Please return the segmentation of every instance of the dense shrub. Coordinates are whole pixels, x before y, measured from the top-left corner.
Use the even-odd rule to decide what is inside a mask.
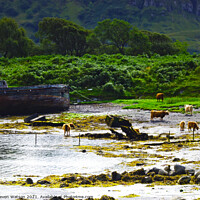
[[[114,93],[115,92],[115,88],[112,82],[109,82],[104,85],[103,86],[103,92],[108,93]]]
[[[151,57],[145,56],[125,56],[120,54],[112,55],[107,55],[105,54],[100,56],[88,55],[88,54],[82,57],[50,55],[52,56],[36,56],[24,58],[16,58],[10,59],[4,58],[0,58],[0,74],[1,78],[7,81],[9,86],[19,86],[45,84],[68,84],[72,87],[83,92],[85,96],[104,98],[118,98],[127,97],[129,98],[150,96],[154,97],[156,93],[161,91],[165,93],[169,96],[178,95],[190,95],[190,90],[193,96],[198,94],[199,96],[200,84],[199,72],[200,60],[196,57],[188,55],[168,56],[159,56],[155,55]]]

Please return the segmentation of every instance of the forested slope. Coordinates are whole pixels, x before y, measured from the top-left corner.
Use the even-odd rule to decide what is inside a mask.
[[[171,0],[123,0],[119,1],[113,0],[106,1],[102,0],[92,0],[88,1],[84,0],[59,0],[55,1],[51,0],[6,0],[0,0],[0,16],[1,18],[6,16],[14,18],[20,25],[26,29],[31,39],[36,39],[34,34],[37,32],[39,22],[45,17],[58,17],[72,21],[88,29],[92,29],[96,27],[97,23],[105,19],[112,19],[116,18],[124,20],[139,28],[139,29],[168,34],[174,39],[178,39],[181,41],[187,41],[190,45],[189,51],[200,51],[199,46],[200,46],[199,37],[200,33],[199,29],[200,23],[200,0],[179,0],[175,1]]]

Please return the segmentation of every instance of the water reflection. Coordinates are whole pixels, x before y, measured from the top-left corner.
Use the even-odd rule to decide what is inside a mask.
[[[17,159],[17,157],[16,156],[21,154],[21,150],[17,147],[19,146],[15,144],[10,145],[10,142],[9,141],[12,136],[6,135],[2,135],[0,139],[0,160],[13,159]]]

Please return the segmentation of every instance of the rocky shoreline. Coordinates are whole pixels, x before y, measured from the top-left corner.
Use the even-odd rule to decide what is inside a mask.
[[[86,139],[94,140],[103,140],[108,139],[112,141],[108,146],[95,147],[83,144],[79,147],[73,147],[72,149],[81,153],[86,153],[91,152],[103,157],[120,157],[132,159],[133,160],[123,164],[127,170],[120,172],[113,170],[111,172],[92,175],[90,174],[85,175],[76,173],[72,174],[54,175],[50,175],[36,181],[30,177],[22,178],[15,181],[1,181],[0,185],[11,185],[31,187],[54,188],[59,188],[66,189],[84,187],[109,187],[119,185],[128,185],[143,184],[152,187],[170,185],[176,187],[179,185],[193,185],[198,188],[200,184],[200,162],[198,152],[200,149],[198,142],[200,138],[198,131],[195,134],[195,141],[192,142],[192,133],[187,130],[183,131],[179,131],[179,121],[184,120],[186,121],[191,120],[200,121],[200,113],[197,112],[192,116],[179,113],[171,113],[162,121],[158,120],[150,121],[150,111],[138,110],[128,110],[122,109],[122,106],[118,106],[107,104],[101,105],[74,105],[69,112],[80,113],[87,113],[91,116],[101,116],[97,121],[91,117],[76,121],[77,128],[72,131],[72,137],[80,136]],[[115,114],[124,117],[129,120],[134,128],[137,128],[151,136],[148,141],[133,141],[122,138],[121,140],[114,135],[106,124],[104,119],[107,114]],[[56,131],[60,134],[63,134],[61,128],[51,129],[51,135]],[[100,200],[110,200],[115,198],[107,196],[102,196]],[[169,142],[167,135],[169,132],[173,139]],[[63,197],[56,196],[51,199],[63,199]],[[88,129],[96,127],[96,133]],[[87,124],[86,132],[82,131]],[[114,131],[120,132],[119,129],[114,129]],[[132,167],[127,168],[128,164]],[[18,124],[14,125],[15,129]]]

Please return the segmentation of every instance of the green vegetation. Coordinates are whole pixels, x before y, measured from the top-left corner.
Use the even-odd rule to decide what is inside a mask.
[[[29,52],[33,45],[33,44],[32,40],[28,39],[25,34],[25,30],[23,28],[19,28],[17,24],[14,19],[8,18],[2,18],[0,21],[0,54],[1,54],[5,57],[12,57],[17,56],[15,57],[27,56]]]
[[[53,51],[55,47],[55,52],[56,52],[63,55],[69,54],[67,55],[74,55],[74,54],[79,56],[83,54],[85,51],[87,45],[86,44],[86,36],[89,34],[88,31],[81,27],[69,21],[63,19],[55,18],[44,18],[39,24],[39,30],[38,35],[40,36],[41,42],[47,41],[51,42],[53,46],[52,49]]]
[[[186,96],[195,97],[199,97],[200,85],[200,60],[198,55],[182,55],[163,56],[155,55],[151,57],[145,56],[128,56],[119,54],[109,55],[91,55],[87,54],[81,57],[73,56],[50,55],[8,59],[6,58],[0,58],[0,75],[1,79],[6,80],[9,86],[19,86],[45,84],[68,84],[72,89],[70,92],[72,100],[85,100],[84,96],[90,99],[109,100],[118,99],[155,98],[156,92],[164,92],[165,97],[173,97],[177,96],[181,97]]]
[[[157,102],[155,99],[134,99],[120,100],[120,99],[112,101],[114,103],[122,104],[128,106],[124,106],[124,109],[140,109],[153,110],[151,109],[158,110],[167,110],[177,112],[184,112],[184,105],[189,104],[194,105],[196,109],[200,107],[200,98],[193,97],[173,97],[171,98],[164,98],[164,101]]]
[[[98,22],[107,19],[112,19],[116,18],[127,21],[132,25],[137,27],[142,30],[146,30],[154,32],[169,34],[174,40],[178,40],[188,42],[190,52],[199,52],[199,34],[194,34],[194,32],[199,32],[199,23],[197,10],[199,2],[193,1],[187,1],[187,7],[184,1],[175,2],[171,0],[162,2],[162,0],[154,1],[147,3],[144,1],[136,1],[133,3],[127,0],[123,0],[116,2],[115,0],[103,1],[91,0],[93,1],[77,0],[70,1],[64,0],[55,1],[51,0],[14,0],[16,1],[8,0],[6,1],[0,0],[0,18],[5,17],[11,17],[16,19],[17,23],[27,31],[29,37],[36,41],[35,34],[38,30],[38,23],[43,20],[44,17],[57,17],[69,20],[87,29],[94,29]],[[185,30],[189,30],[186,34]]]
[[[10,58],[15,57],[22,57],[30,55],[47,55],[51,54],[72,55],[81,56],[87,53],[98,55],[106,53],[111,54],[119,53],[129,55],[145,54],[150,55],[156,54],[163,55],[172,55],[180,53],[186,53],[186,45],[184,45],[179,41],[173,42],[170,38],[163,34],[148,32],[150,31],[141,31],[131,26],[131,24],[125,21],[117,19],[112,20],[108,19],[98,23],[94,30],[88,30],[70,21],[63,19],[52,17],[47,17],[38,23],[39,29],[36,35],[40,39],[40,44],[36,44],[25,35],[25,29],[19,28],[14,19],[8,18],[0,19],[0,34],[1,38],[0,43],[1,47],[0,52],[2,56]]]
[[[186,51],[186,44],[179,41],[174,42],[164,34],[154,33],[147,31],[141,31],[124,20],[114,19],[107,19],[98,23],[94,30],[88,30],[70,21],[63,19],[51,17],[45,17],[39,24],[39,29],[37,34],[40,40],[40,45],[34,44],[26,35],[24,30],[18,27],[17,23],[12,18],[6,18],[0,19],[0,54],[5,57],[0,57],[0,77],[8,82],[9,86],[19,86],[45,84],[57,84],[61,83],[70,85],[71,89],[71,97],[82,100],[84,96],[88,99],[94,99],[107,100],[121,98],[153,98],[157,92],[164,92],[167,97],[178,96],[199,96],[200,78],[199,80],[200,67],[199,55],[189,55]],[[23,59],[22,57],[29,56]]]

